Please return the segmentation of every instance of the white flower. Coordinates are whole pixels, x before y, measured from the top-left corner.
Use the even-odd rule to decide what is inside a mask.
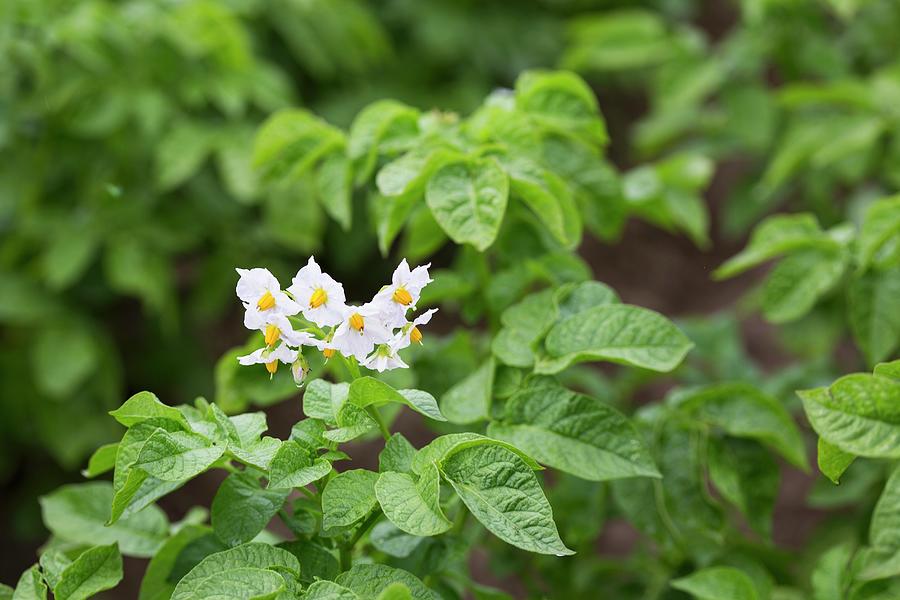
[[[410,309],[415,309],[423,288],[433,280],[429,278],[428,270],[430,263],[411,270],[407,262],[404,258],[394,271],[391,284],[381,289],[375,296],[373,302],[378,304],[385,313],[388,323],[395,327],[401,327],[406,321],[405,314]]]
[[[318,339],[308,332],[303,331],[299,332],[294,330],[288,318],[282,315],[277,314],[265,315],[265,322],[258,328],[265,335],[265,342],[267,346],[272,346],[279,340],[283,340],[285,344],[292,347],[307,346],[312,346],[321,350],[324,346],[324,342]]]
[[[266,347],[257,350],[248,355],[238,357],[238,361],[242,365],[264,364],[270,375],[274,375],[277,370],[279,362],[290,364],[294,363],[298,357],[298,352],[290,348],[284,343],[275,348]]]
[[[236,270],[240,276],[236,286],[236,292],[245,307],[244,325],[249,329],[259,329],[266,324],[267,319],[275,314],[284,315],[294,315],[300,311],[300,307],[283,292],[278,281],[267,269],[259,268]]]
[[[304,315],[308,320],[321,327],[337,325],[343,318],[343,311],[345,304],[345,295],[342,285],[327,274],[323,273],[313,257],[310,257],[306,266],[302,267],[295,276],[288,290],[299,304]]]
[[[390,343],[379,345],[371,355],[366,360],[361,363],[366,368],[380,372],[397,368],[409,368],[399,355],[396,348]]]
[[[354,357],[362,363],[377,344],[387,343],[392,337],[392,332],[390,328],[383,320],[381,308],[371,302],[360,307],[346,306],[344,310],[343,320],[335,330],[333,338],[328,346],[340,351],[346,357]]]
[[[406,324],[394,337],[390,342],[391,346],[395,351],[403,349],[411,345],[411,343],[422,343],[422,334],[417,326],[427,324],[438,310],[437,308],[426,311],[417,317],[411,322]]]

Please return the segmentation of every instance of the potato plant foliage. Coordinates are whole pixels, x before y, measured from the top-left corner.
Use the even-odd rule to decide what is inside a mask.
[[[84,463],[83,478],[42,495],[38,504],[49,538],[19,580],[0,585],[0,600],[79,600],[113,592],[137,568],[138,600],[501,600],[514,597],[679,600],[887,600],[900,598],[900,153],[900,9],[888,1],[741,2],[735,26],[710,37],[695,22],[702,4],[654,2],[618,9],[601,2],[524,2],[517,9],[495,2],[126,0],[100,1],[12,0],[0,8],[0,105],[12,118],[0,122],[0,198],[0,231],[0,320],[8,329],[0,359],[3,445],[41,448],[64,466]],[[725,281],[771,266],[733,312],[674,320],[597,280],[579,250],[588,237],[615,245],[632,218],[706,251],[725,232],[747,240],[708,276]],[[604,94],[638,90],[649,104],[630,132],[627,159],[612,160]],[[801,478],[816,479],[805,499],[823,520],[802,548],[786,548],[784,492]],[[737,317],[758,314],[796,363],[763,369],[745,351]],[[121,296],[137,299],[153,331],[148,340],[113,339],[110,312]],[[713,224],[703,197],[718,165],[742,158],[733,189]],[[241,321],[251,334],[210,366],[196,358],[223,321]],[[129,376],[150,385],[127,398],[118,344],[146,362]],[[210,393],[189,403],[170,402],[164,391],[177,379]],[[213,485],[207,504],[181,508],[181,492]],[[628,547],[598,554],[623,529]],[[466,69],[448,65],[448,56],[468,57]]]

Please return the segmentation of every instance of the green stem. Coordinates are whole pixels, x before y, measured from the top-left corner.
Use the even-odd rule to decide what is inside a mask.
[[[374,511],[358,529],[352,538],[345,544],[340,547],[339,554],[340,566],[342,571],[348,570],[352,565],[352,551],[361,538],[362,538],[381,516],[381,511]]]
[[[366,411],[369,415],[376,423],[385,441],[388,441],[391,437],[391,433],[378,411],[373,405],[366,406]]]

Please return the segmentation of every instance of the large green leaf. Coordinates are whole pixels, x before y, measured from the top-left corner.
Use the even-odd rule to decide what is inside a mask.
[[[474,516],[490,531],[511,545],[533,552],[561,556],[572,554],[559,537],[553,518],[552,510],[531,467],[516,453],[500,445],[485,444],[455,449],[440,461],[441,471]]]
[[[768,320],[777,323],[792,321],[805,315],[825,293],[835,286],[845,271],[847,264],[847,254],[842,248],[828,250],[822,249],[804,250],[788,256],[773,269],[766,282],[763,295],[763,311]]]
[[[348,526],[362,519],[374,509],[377,504],[375,492],[375,484],[379,477],[378,473],[361,469],[355,469],[340,473],[329,481],[322,494],[323,525],[326,529],[335,527]]]
[[[269,475],[268,488],[293,488],[304,487],[326,476],[331,470],[331,465],[326,459],[314,457],[308,448],[296,441],[291,440],[282,444],[271,463]]]
[[[455,160],[447,163],[437,170],[428,182],[425,195],[426,201],[436,220],[452,240],[458,244],[469,243],[480,251],[486,250],[495,240],[506,209],[509,183],[506,175],[493,158]]]
[[[221,585],[219,592],[223,598],[246,598],[241,592],[240,579],[235,580],[232,576],[236,570],[245,569],[265,570],[277,568],[299,576],[300,568],[298,560],[288,551],[264,543],[247,543],[206,557],[195,566],[178,582],[170,600],[201,600],[208,597],[208,590],[215,589],[217,584]],[[255,579],[265,578],[265,585],[271,584],[274,580],[271,576],[254,573],[245,573]]]
[[[302,597],[303,600],[362,600],[358,594],[352,590],[346,587],[337,584],[332,581],[321,580],[313,583]]]
[[[40,569],[38,565],[33,565],[20,576],[11,600],[47,600],[48,591],[47,586],[43,580]]]
[[[886,483],[871,518],[869,530],[869,547],[863,551],[861,561],[863,566],[857,577],[864,580],[892,578],[900,575],[900,469],[895,469]]]
[[[282,507],[290,491],[289,489],[265,489],[261,487],[258,478],[249,473],[231,473],[220,486],[212,502],[211,509],[211,522],[217,536],[227,545],[234,546],[251,540],[265,528],[273,517]]]
[[[543,468],[524,452],[512,445],[502,441],[497,440],[472,432],[462,432],[464,433],[449,434],[438,437],[417,452],[413,458],[411,466],[414,473],[420,474],[433,462],[438,463],[451,453],[463,448],[486,445],[501,445],[515,453],[532,469],[538,470]]]
[[[361,377],[354,380],[350,386],[346,402],[361,408],[369,406],[378,406],[391,403],[404,404],[423,415],[436,420],[445,421],[446,419],[442,414],[433,396],[421,390],[396,390],[388,384],[372,377]]]
[[[752,440],[726,438],[712,439],[709,448],[709,474],[714,485],[724,498],[739,508],[753,528],[767,539],[771,538],[772,526],[772,516],[780,482],[779,465],[767,450]]]
[[[40,501],[44,523],[56,537],[69,542],[86,545],[104,545],[117,543],[123,553],[130,556],[152,557],[168,536],[168,521],[164,513],[153,504],[140,511],[120,519],[107,527],[113,495],[113,487],[106,481],[64,486],[41,498]]]
[[[714,277],[721,279],[732,277],[746,270],[783,254],[805,249],[814,248],[832,249],[840,244],[824,234],[814,216],[810,214],[795,214],[793,215],[776,215],[767,219],[755,228],[745,249],[722,265],[714,273]]]
[[[109,413],[121,424],[128,427],[145,420],[158,418],[172,420],[187,428],[188,424],[185,418],[177,408],[169,406],[163,403],[151,392],[142,391],[132,396],[118,408]]]
[[[856,249],[856,257],[857,265],[860,270],[866,270],[873,261],[878,253],[892,237],[900,235],[900,196],[880,200],[870,205],[867,210],[859,232]]]
[[[733,567],[723,567],[709,567],[695,572],[690,575],[671,582],[672,587],[687,592],[699,600],[759,600],[751,578],[743,572]]]
[[[409,589],[414,600],[438,600],[438,596],[427,587],[415,576],[405,570],[378,564],[356,564],[348,571],[341,573],[336,579],[336,583],[349,588],[363,598],[375,598],[386,588],[395,583],[401,583]]]
[[[406,438],[400,433],[394,433],[386,443],[384,448],[379,455],[379,471],[383,473],[390,471],[403,473],[407,473],[411,471],[411,466],[416,450]]]
[[[493,359],[489,358],[476,370],[448,390],[441,398],[440,405],[441,411],[451,423],[468,424],[489,418],[490,412],[495,366]]]
[[[58,600],[81,600],[89,598],[102,591],[115,587],[123,577],[122,558],[116,544],[105,546],[97,546],[83,552],[62,572],[59,582],[54,586],[54,597]]]
[[[168,600],[171,596],[177,582],[172,580],[173,573],[177,567],[183,551],[190,546],[205,537],[211,535],[211,531],[209,527],[197,525],[189,525],[184,527],[167,539],[150,561],[142,578],[138,600]]]
[[[900,295],[900,266],[881,271],[870,271],[853,280],[848,288],[848,311],[851,329],[858,344],[863,351],[871,366],[889,357],[900,343],[900,311],[896,308]]]
[[[380,150],[394,151],[407,145],[418,133],[418,119],[420,115],[418,110],[396,101],[388,99],[378,101],[368,105],[357,114],[350,128],[347,144],[347,156],[356,163],[358,169],[357,182],[364,182],[370,177],[375,168]]]
[[[542,125],[553,129],[583,137],[594,144],[604,144],[608,139],[604,123],[599,111],[595,94],[583,80],[573,73],[562,71],[531,71],[521,74],[516,82],[515,94],[516,108],[528,114]]]
[[[186,432],[158,430],[149,437],[142,447],[139,455],[132,468],[139,469],[160,480],[172,482],[187,480],[205,471],[223,455],[225,446],[213,444],[202,436]]]
[[[344,134],[305,110],[287,109],[275,113],[263,124],[258,133],[254,144],[253,163],[267,178],[292,177],[301,175],[327,154],[344,145]]]
[[[551,358],[538,363],[535,372],[550,374],[558,372],[576,362],[591,360],[605,360],[663,372],[670,371],[678,365],[693,345],[681,331],[665,317],[651,310],[629,305],[610,304],[595,306],[562,320],[551,329],[545,342],[546,349]]]
[[[400,529],[414,536],[433,536],[447,531],[452,525],[445,517],[440,506],[440,476],[437,468],[432,462],[431,466],[425,468],[417,480],[407,473],[389,472],[381,473],[375,485],[375,494],[382,509],[389,520]]]
[[[491,422],[487,434],[522,449],[540,462],[586,479],[596,481],[639,476],[656,477],[660,476],[649,453],[636,429],[624,415],[595,399],[567,390],[551,379],[541,378],[534,381],[507,401],[503,420]]]
[[[876,375],[852,374],[839,379],[828,388],[820,388],[798,392],[810,423],[817,433],[830,444],[845,452],[860,456],[895,458],[900,457],[900,382]]]
[[[806,452],[802,437],[789,413],[778,400],[758,390],[751,385],[742,383],[722,383],[689,389],[675,394],[671,397],[670,402],[689,415],[700,419],[723,430],[732,436],[755,439],[773,448],[793,464],[801,468],[807,468]]]

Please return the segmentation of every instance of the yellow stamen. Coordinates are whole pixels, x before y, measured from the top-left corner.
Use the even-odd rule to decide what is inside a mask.
[[[327,294],[323,288],[317,288],[313,293],[310,298],[309,303],[309,307],[313,309],[317,308],[321,306],[326,303],[328,298]]]
[[[397,287],[394,292],[392,296],[393,300],[398,303],[404,306],[410,305],[412,301],[412,297],[410,293],[403,287]]]
[[[267,346],[272,346],[280,337],[281,333],[278,327],[274,325],[268,324],[265,330],[265,342]]]
[[[335,349],[331,348],[326,348],[323,350],[323,354],[326,359],[329,359],[333,357],[335,353]]]
[[[271,292],[266,291],[264,295],[259,299],[257,305],[259,310],[263,311],[268,310],[275,306],[275,299]]]
[[[422,343],[423,336],[421,332],[417,327],[413,327],[410,333],[410,338],[412,342],[417,343]]]
[[[354,330],[362,332],[364,328],[364,318],[358,313],[353,313],[349,319],[349,324]]]
[[[265,363],[266,370],[271,374],[269,375],[274,375],[276,372],[278,368],[278,362],[280,362],[276,360],[271,362]]]

